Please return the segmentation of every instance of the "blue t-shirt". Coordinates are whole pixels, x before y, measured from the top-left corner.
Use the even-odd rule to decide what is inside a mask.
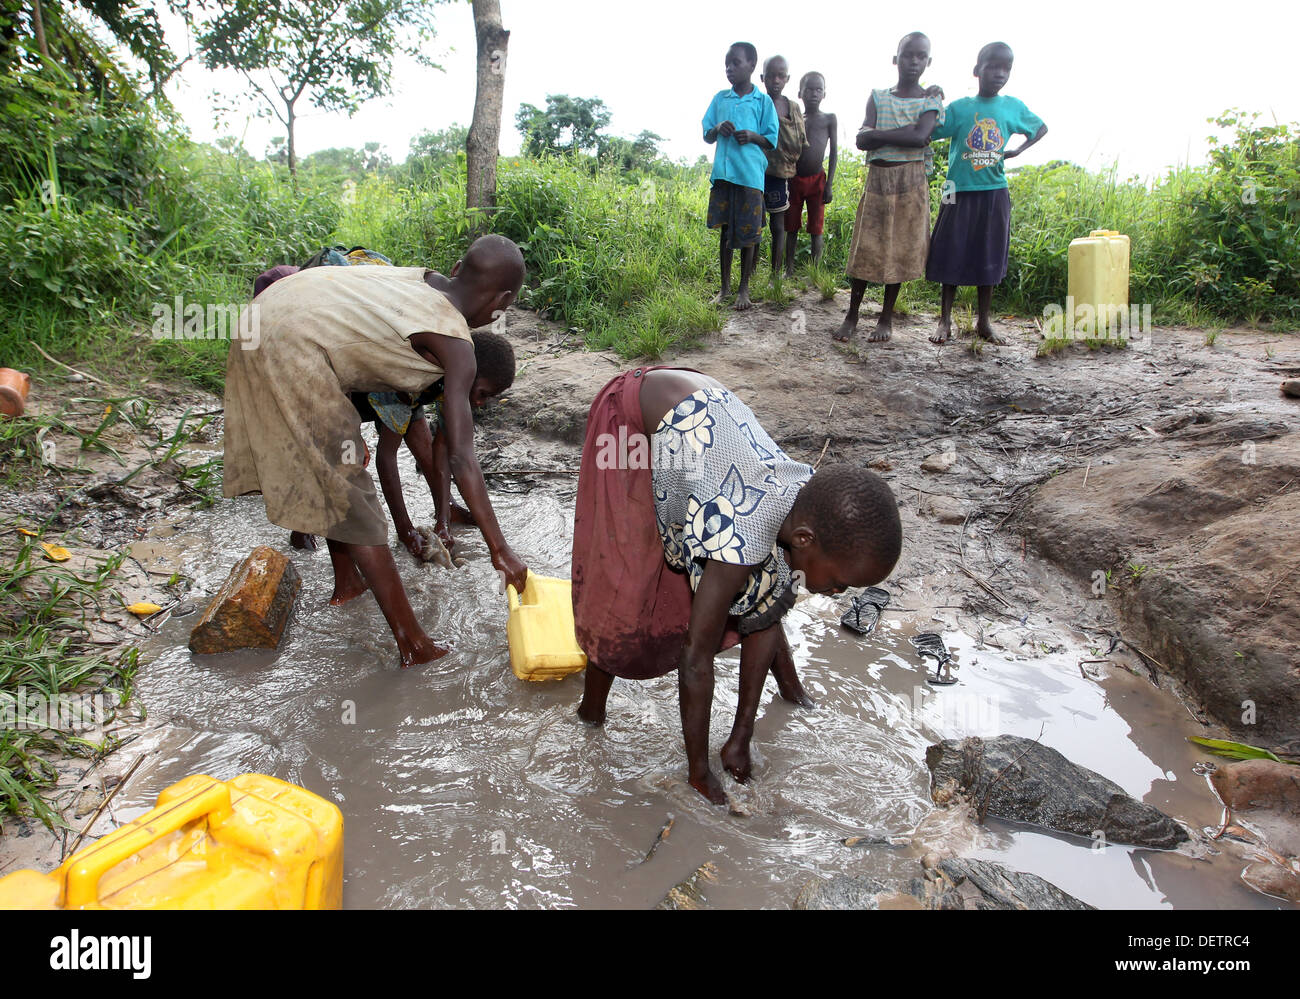
[[[756,132],[776,147],[779,136],[779,120],[771,97],[755,85],[749,93],[741,96],[732,88],[718,92],[712,100],[702,122],[704,134],[726,121],[731,121],[736,129]],[[724,180],[745,187],[763,190],[768,163],[765,151],[755,143],[740,144],[735,138],[718,135],[711,181]]]
[[[1003,164],[1004,151],[1012,134],[1033,137],[1044,122],[1017,98],[1001,95],[990,98],[977,96],[958,99],[946,107],[943,119],[932,134],[932,139],[951,138],[947,176],[958,192],[1007,188]]]

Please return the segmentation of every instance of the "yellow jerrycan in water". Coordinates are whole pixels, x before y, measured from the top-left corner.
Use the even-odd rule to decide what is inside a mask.
[[[49,875],[23,869],[0,879],[0,909],[341,909],[343,817],[336,805],[295,785],[265,775],[247,774],[226,782],[197,774],[174,784],[159,795],[156,808],[74,854]]]
[[[1073,326],[1076,333],[1089,337],[1105,338],[1111,330],[1121,336],[1128,313],[1130,238],[1114,230],[1092,230],[1089,236],[1073,239],[1068,247],[1068,295],[1073,307]]]
[[[572,603],[572,583],[568,580],[537,576],[529,572],[522,595],[512,586],[507,587],[509,610],[507,629],[512,672],[521,680],[539,681],[559,679],[582,670],[586,667],[586,655],[577,644]]]

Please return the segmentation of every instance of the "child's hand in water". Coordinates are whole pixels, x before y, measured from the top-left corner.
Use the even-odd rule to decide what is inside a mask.
[[[434,532],[447,550],[450,553],[454,544],[454,540],[448,523],[442,521],[435,523]]]
[[[405,546],[417,560],[423,560],[424,539],[413,526],[407,530],[402,531],[400,535],[402,542]]]

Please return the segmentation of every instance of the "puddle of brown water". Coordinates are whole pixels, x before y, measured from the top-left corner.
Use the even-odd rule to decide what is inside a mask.
[[[937,738],[1006,732],[1038,738],[1193,826],[1214,825],[1219,815],[1183,736],[1199,731],[1172,697],[1123,672],[1099,684],[1078,675],[1076,650],[1030,659],[978,648],[962,633],[944,633],[961,663],[959,686],[926,688],[908,635],[935,626],[889,614],[871,639],[856,639],[838,627],[839,607],[827,598],[809,597],[794,608],[786,625],[816,711],[792,708],[768,689],[755,732],[756,780],[735,793],[751,815],[741,819],[714,809],[686,785],[675,678],[615,685],[604,731],[591,731],[574,720],[582,677],[546,685],[522,684],[509,671],[504,602],[480,538],[463,532],[458,541],[471,563],[454,574],[397,556],[413,603],[430,633],[456,650],[429,668],[399,672],[392,640],[373,599],[331,609],[326,553],[292,553],[305,582],[286,642],[279,652],[194,660],[184,645],[195,617],[170,620],[145,651],[138,687],[152,719],[175,727],[119,800],[124,820],[147,808],[161,789],[198,771],[225,779],[251,769],[298,783],[337,802],[346,816],[345,905],[352,907],[649,907],[707,859],[719,869],[706,897],[712,906],[787,907],[807,878],[845,872],[899,881],[918,875],[919,846],[845,848],[841,838],[866,833],[907,837],[931,811],[923,750]],[[972,837],[939,829],[927,837],[928,847],[962,849],[1035,873],[1098,907],[1272,907],[1236,879],[1241,865],[1225,855],[1210,861],[1114,846],[1098,851],[1086,841],[992,822]],[[288,550],[286,532],[266,524],[260,500],[243,498],[194,517],[165,545],[210,594],[236,560],[258,543]],[[508,538],[539,573],[568,576],[573,486],[549,485],[531,494],[498,495],[495,504]],[[712,725],[715,758],[735,708],[737,658],[721,657]],[[407,498],[416,523],[429,521],[428,499],[412,486]],[[670,813],[676,823],[649,861],[641,862]]]

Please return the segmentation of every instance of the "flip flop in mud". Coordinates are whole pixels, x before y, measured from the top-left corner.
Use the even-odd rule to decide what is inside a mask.
[[[940,634],[934,633],[922,633],[913,637],[909,640],[921,656],[923,665],[928,657],[936,660],[935,672],[933,676],[926,673],[926,681],[933,685],[951,685],[958,682],[957,678],[952,676],[951,670],[959,666],[952,659]]]
[[[880,587],[867,587],[860,595],[854,596],[841,618],[842,626],[862,636],[869,636],[878,624],[882,610],[889,604],[891,594]]]

